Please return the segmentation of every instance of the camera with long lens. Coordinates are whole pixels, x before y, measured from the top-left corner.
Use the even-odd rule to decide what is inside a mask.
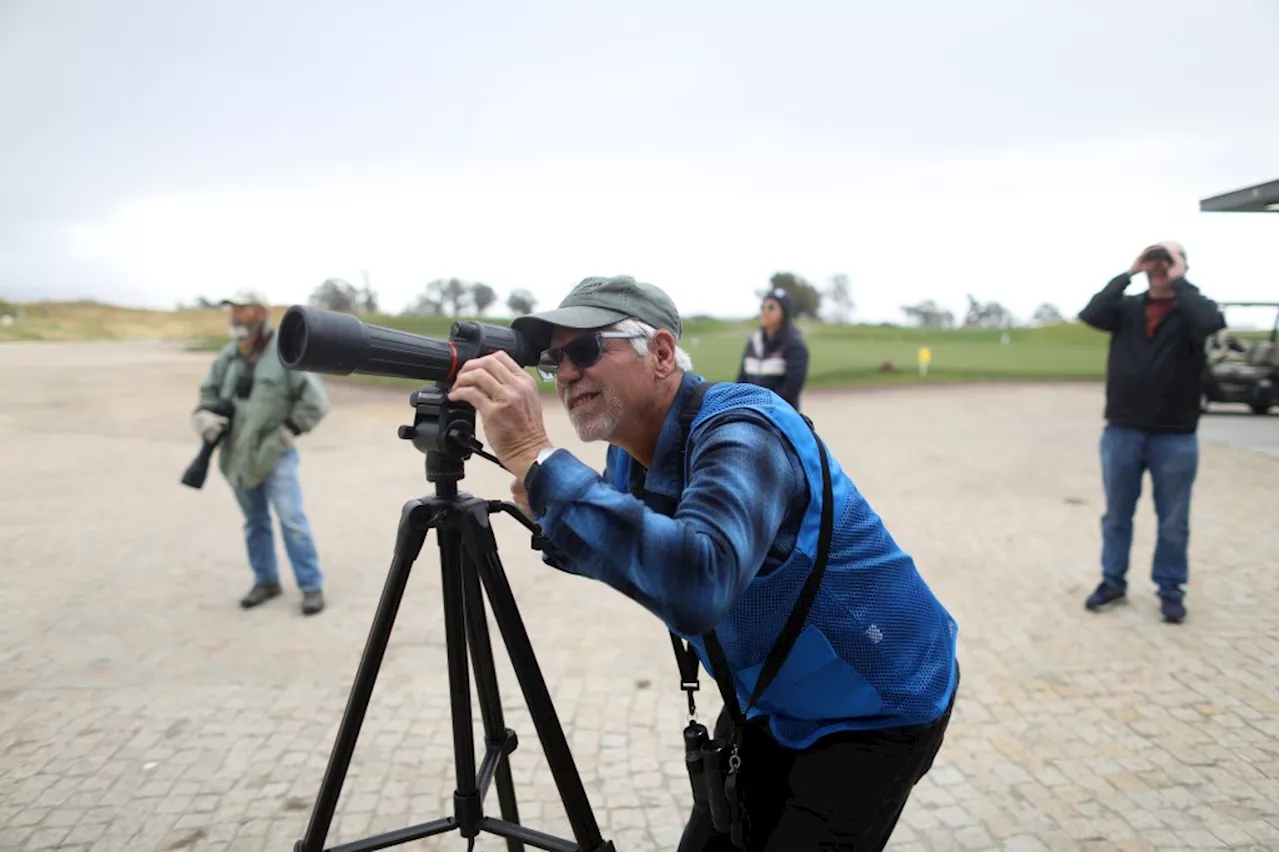
[[[217,435],[213,441],[202,441],[201,447],[196,456],[185,470],[180,480],[182,484],[197,490],[202,489],[206,479],[214,451],[227,434],[225,429]],[[214,403],[201,407],[229,419],[233,417],[235,413],[234,404],[228,399],[218,399]]]
[[[725,834],[731,831],[733,814],[726,788],[726,777],[729,767],[729,750],[723,742],[709,738],[706,726],[692,721],[684,730],[686,768],[690,778],[695,810],[709,811],[715,832]]]

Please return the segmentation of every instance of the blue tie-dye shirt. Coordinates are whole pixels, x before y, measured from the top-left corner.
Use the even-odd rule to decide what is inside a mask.
[[[600,474],[565,450],[558,450],[537,467],[527,483],[530,504],[553,548],[550,561],[562,570],[601,581],[634,599],[679,633],[694,635],[710,631],[731,608],[756,575],[769,572],[788,558],[809,500],[808,484],[798,457],[767,417],[751,410],[731,410],[708,420],[689,463],[690,481],[683,483],[683,449],[679,415],[701,377],[687,373],[665,419],[647,472],[634,462],[631,493],[619,492]],[[611,447],[607,456],[612,460],[619,451]]]

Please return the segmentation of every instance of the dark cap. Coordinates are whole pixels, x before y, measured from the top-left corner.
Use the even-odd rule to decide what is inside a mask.
[[[774,288],[767,292],[763,301],[766,302],[770,300],[777,302],[782,310],[784,321],[790,321],[793,310],[792,298],[788,291],[782,288]]]
[[[679,339],[682,331],[682,321],[676,306],[664,291],[650,284],[638,282],[630,276],[586,277],[565,297],[557,308],[516,318],[511,327],[528,338],[539,351],[548,348],[556,327],[585,330],[605,327],[626,319],[636,319],[658,329],[665,329]]]

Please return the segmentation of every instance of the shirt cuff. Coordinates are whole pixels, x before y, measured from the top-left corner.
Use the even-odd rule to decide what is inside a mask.
[[[588,489],[593,482],[599,481],[599,474],[566,450],[559,449],[531,469],[525,483],[530,507],[541,521],[565,503],[574,499]],[[551,534],[544,523],[544,534]]]

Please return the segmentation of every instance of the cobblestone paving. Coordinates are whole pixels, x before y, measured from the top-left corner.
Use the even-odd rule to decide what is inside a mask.
[[[284,561],[287,595],[247,614],[235,602],[249,583],[234,500],[215,470],[201,493],[177,483],[197,447],[185,418],[208,359],[157,344],[7,345],[0,347],[0,553],[0,850],[290,850],[303,833],[385,575],[402,503],[427,491],[420,455],[394,435],[409,413],[405,395],[330,385],[337,408],[320,430],[303,441],[302,476],[328,582],[329,610],[304,620]],[[1154,516],[1147,490],[1138,512],[1131,604],[1109,614],[1088,614],[1081,606],[1098,573],[1100,387],[1083,385],[810,394],[806,408],[960,623],[963,685],[950,735],[933,771],[917,789],[891,845],[891,850],[1074,850],[1277,849],[1277,461],[1222,447],[1204,446],[1193,508],[1190,619],[1181,627],[1161,624],[1148,576]],[[522,527],[504,516],[496,521],[502,555],[601,828],[621,852],[674,849],[689,803],[679,741],[684,716],[668,640],[660,624],[619,594],[541,566]],[[437,554],[431,538],[406,595],[328,842],[335,843],[448,815],[454,781]],[[513,764],[522,818],[532,827],[567,836],[569,828],[504,652],[497,662],[508,724],[522,737]],[[463,487],[483,497],[506,497],[507,474],[477,458]],[[577,448],[562,413],[551,410],[553,439]],[[457,834],[400,848],[465,849]],[[486,835],[476,849],[506,848]],[[598,464],[600,447],[582,450]]]

